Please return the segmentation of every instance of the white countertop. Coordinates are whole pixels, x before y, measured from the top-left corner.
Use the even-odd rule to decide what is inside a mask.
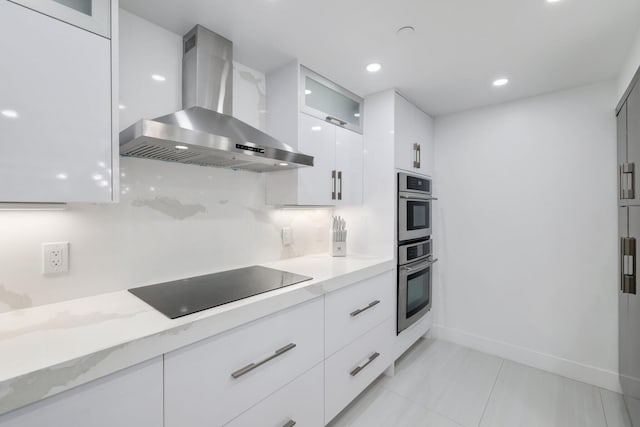
[[[0,314],[0,414],[37,401],[227,330],[393,269],[395,263],[389,258],[350,255],[344,258],[334,258],[325,254],[308,256],[261,264],[265,266],[313,277],[312,280],[176,319],[169,319],[127,291],[116,292]]]

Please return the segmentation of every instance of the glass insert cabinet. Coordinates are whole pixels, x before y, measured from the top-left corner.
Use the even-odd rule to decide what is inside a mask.
[[[362,127],[363,99],[351,92],[339,86],[327,79],[301,65],[300,75],[301,99],[300,105],[303,112],[331,123],[362,134]]]
[[[111,0],[9,0],[14,3],[19,4],[49,16],[94,33],[106,38],[111,38],[110,28],[111,24]]]

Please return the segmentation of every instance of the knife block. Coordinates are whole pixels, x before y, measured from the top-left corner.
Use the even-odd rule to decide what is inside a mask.
[[[331,250],[330,252],[332,257],[344,257],[346,256],[347,248],[346,241],[331,241]]]

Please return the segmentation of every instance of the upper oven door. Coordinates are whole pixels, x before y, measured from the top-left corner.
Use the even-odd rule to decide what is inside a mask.
[[[424,196],[414,193],[400,192],[398,199],[398,241],[404,241],[425,238],[432,234],[432,198],[428,196]]]

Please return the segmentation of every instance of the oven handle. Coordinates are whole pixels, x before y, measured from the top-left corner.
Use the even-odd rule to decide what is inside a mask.
[[[399,198],[403,199],[412,200],[412,199],[419,200],[423,200],[427,201],[438,200],[438,198],[432,197],[424,197],[416,196],[412,195],[412,196],[399,195]]]
[[[422,270],[432,265],[439,260],[437,259],[433,259],[435,260],[430,260],[423,263],[421,263],[417,266],[413,267],[404,266],[400,267],[401,270],[405,270],[408,272],[410,272]]]

